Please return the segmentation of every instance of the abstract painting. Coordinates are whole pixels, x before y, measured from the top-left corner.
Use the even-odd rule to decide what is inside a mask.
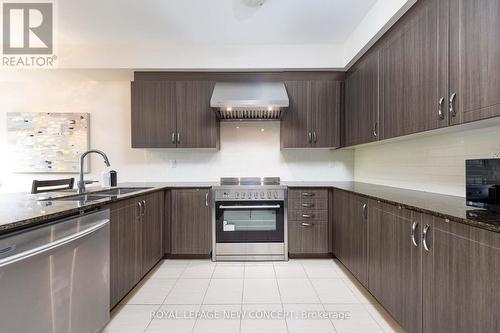
[[[49,113],[27,112],[7,112],[7,139],[14,161],[14,171],[21,173],[72,173],[79,172],[79,156],[89,148],[89,113]]]

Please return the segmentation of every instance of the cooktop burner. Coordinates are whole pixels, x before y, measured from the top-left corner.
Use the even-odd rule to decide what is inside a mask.
[[[221,185],[235,185],[239,186],[248,185],[280,185],[280,177],[223,177],[219,180]]]

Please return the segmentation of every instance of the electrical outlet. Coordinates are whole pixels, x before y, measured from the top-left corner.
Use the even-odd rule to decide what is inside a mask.
[[[174,158],[174,160],[169,160],[170,168],[176,168],[177,164],[177,162]]]
[[[329,163],[329,168],[335,168],[336,166],[336,161],[334,160],[330,160]]]

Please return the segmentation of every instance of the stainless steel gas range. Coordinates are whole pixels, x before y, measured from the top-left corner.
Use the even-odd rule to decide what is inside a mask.
[[[212,235],[213,243],[212,260],[217,261],[241,261],[288,260],[287,217],[287,186],[280,186],[280,178],[221,178],[221,185],[213,188],[214,196]]]

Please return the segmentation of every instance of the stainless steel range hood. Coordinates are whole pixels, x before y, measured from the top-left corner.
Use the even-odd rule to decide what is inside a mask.
[[[217,82],[214,89],[211,100],[211,106],[215,111],[219,119],[227,121],[236,120],[279,120],[285,110],[289,105],[289,101],[286,89],[283,82]]]

